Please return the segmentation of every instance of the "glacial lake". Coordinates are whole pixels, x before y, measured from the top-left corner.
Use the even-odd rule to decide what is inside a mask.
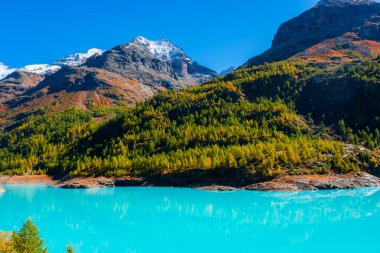
[[[267,253],[292,252],[308,253],[333,252],[377,252],[380,246],[380,189],[370,188],[350,190],[286,193],[275,193],[242,191],[230,192],[212,192],[190,189],[164,188],[122,188],[66,190],[42,186],[14,186],[4,186],[7,192],[0,195],[0,229],[5,231],[18,230],[25,220],[30,217],[38,226],[50,253],[64,253],[66,245],[71,242],[76,253],[166,252],[192,252],[263,252]]]

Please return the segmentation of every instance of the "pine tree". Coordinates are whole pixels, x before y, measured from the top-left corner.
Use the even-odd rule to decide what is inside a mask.
[[[69,244],[67,248],[67,249],[66,253],[74,253],[74,252],[73,248],[71,244]]]
[[[47,248],[44,248],[44,241],[40,238],[39,231],[35,224],[29,219],[24,223],[24,224],[20,231],[14,233],[12,239],[14,247],[15,253],[47,253]]]
[[[347,131],[345,123],[343,119],[341,119],[340,121],[339,119],[338,125],[338,129],[340,134],[344,137],[347,133]]]

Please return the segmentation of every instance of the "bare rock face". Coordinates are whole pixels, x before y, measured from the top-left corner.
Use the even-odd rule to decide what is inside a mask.
[[[37,74],[19,70],[18,70],[7,76],[7,77],[0,81],[0,103],[3,103],[20,95],[21,95],[28,90],[34,87],[44,79],[44,76]]]
[[[165,40],[154,41],[150,41],[142,37],[138,37],[128,44],[118,46],[103,53],[101,56],[89,59],[84,65],[88,67],[94,67],[103,69],[117,74],[125,78],[153,87],[163,87],[167,89],[179,89],[193,86],[209,79],[217,76],[217,73],[205,67],[201,66],[192,60],[185,54],[183,50],[176,46]]]
[[[283,60],[287,59],[313,46],[326,40],[340,37],[347,33],[355,33],[360,40],[380,41],[380,4],[370,0],[322,0],[315,7],[303,13],[299,16],[286,22],[280,26],[277,33],[274,38],[271,48],[262,54],[249,60],[247,64],[249,66],[263,64],[261,63]]]
[[[4,193],[5,191],[5,189],[0,186],[0,194]]]

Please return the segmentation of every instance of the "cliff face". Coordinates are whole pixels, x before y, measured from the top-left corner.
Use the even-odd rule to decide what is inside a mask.
[[[178,89],[192,86],[217,76],[217,73],[205,67],[201,66],[192,60],[178,47],[165,40],[155,41],[150,41],[140,36],[128,44],[119,46],[107,51],[101,56],[91,59],[85,63],[85,66],[100,68],[117,74],[128,79],[137,81],[143,84],[151,86],[162,86],[166,88]]]
[[[348,33],[354,33],[361,40],[380,41],[380,4],[369,0],[342,0],[338,1],[326,0],[320,2],[313,8],[303,13],[299,16],[281,25],[273,40],[271,48],[262,54],[249,60],[247,66],[258,65],[267,62],[272,62],[287,59],[313,46],[326,40],[341,37]]]

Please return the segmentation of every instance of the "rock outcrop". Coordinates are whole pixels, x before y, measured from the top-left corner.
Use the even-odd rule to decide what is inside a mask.
[[[17,70],[10,74],[2,80],[0,80],[0,104],[13,99],[21,95],[30,89],[34,87],[44,79],[44,75],[37,74],[21,70]]]
[[[289,191],[312,190],[322,190],[345,189],[352,189],[364,187],[380,187],[380,179],[372,175],[362,172],[364,173],[353,174],[339,175],[316,175],[294,176],[284,176],[270,181],[258,183],[245,187],[246,190],[275,191]]]

